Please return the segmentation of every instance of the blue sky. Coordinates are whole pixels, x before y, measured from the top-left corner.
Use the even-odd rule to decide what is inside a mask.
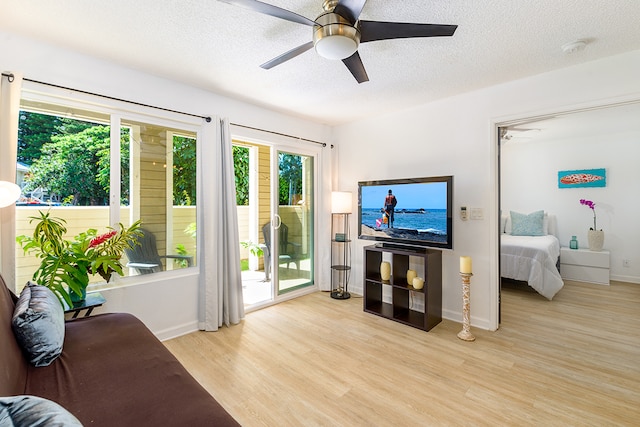
[[[393,185],[365,186],[362,187],[362,208],[369,209],[375,209],[383,207],[384,200],[390,188],[396,197],[398,203],[395,209],[416,209],[420,208],[429,209],[446,209],[447,194],[447,185],[443,182],[430,182],[426,183],[398,184]]]

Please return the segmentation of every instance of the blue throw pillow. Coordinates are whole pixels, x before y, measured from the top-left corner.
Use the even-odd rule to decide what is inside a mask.
[[[544,230],[544,210],[540,210],[527,215],[512,211],[510,212],[511,218],[511,234],[517,236],[541,236],[545,235]]]
[[[12,328],[19,344],[30,363],[36,366],[46,366],[51,363],[61,354],[65,335],[64,310],[54,293],[46,287],[29,282],[24,288],[16,304],[12,320]]]
[[[82,424],[70,413],[60,405],[52,401],[40,397],[21,395],[23,396],[0,397],[0,426],[31,427],[82,427]]]

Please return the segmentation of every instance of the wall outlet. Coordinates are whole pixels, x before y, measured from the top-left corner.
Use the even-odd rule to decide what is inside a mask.
[[[623,267],[625,267],[629,268],[630,266],[630,260],[628,259],[623,259],[622,264]]]

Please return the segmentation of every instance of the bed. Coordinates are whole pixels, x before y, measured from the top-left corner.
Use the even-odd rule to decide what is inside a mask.
[[[556,221],[554,216],[544,214],[544,224],[542,233],[530,233],[539,235],[512,235],[512,218],[514,211],[511,216],[501,219],[501,277],[526,282],[531,287],[550,301],[564,285],[557,266],[560,253],[560,244],[556,234]],[[527,234],[527,233],[516,232],[515,234]]]

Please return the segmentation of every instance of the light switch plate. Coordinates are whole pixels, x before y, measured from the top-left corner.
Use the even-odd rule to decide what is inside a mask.
[[[471,220],[480,220],[484,219],[484,215],[483,210],[482,208],[471,208],[470,216]]]

